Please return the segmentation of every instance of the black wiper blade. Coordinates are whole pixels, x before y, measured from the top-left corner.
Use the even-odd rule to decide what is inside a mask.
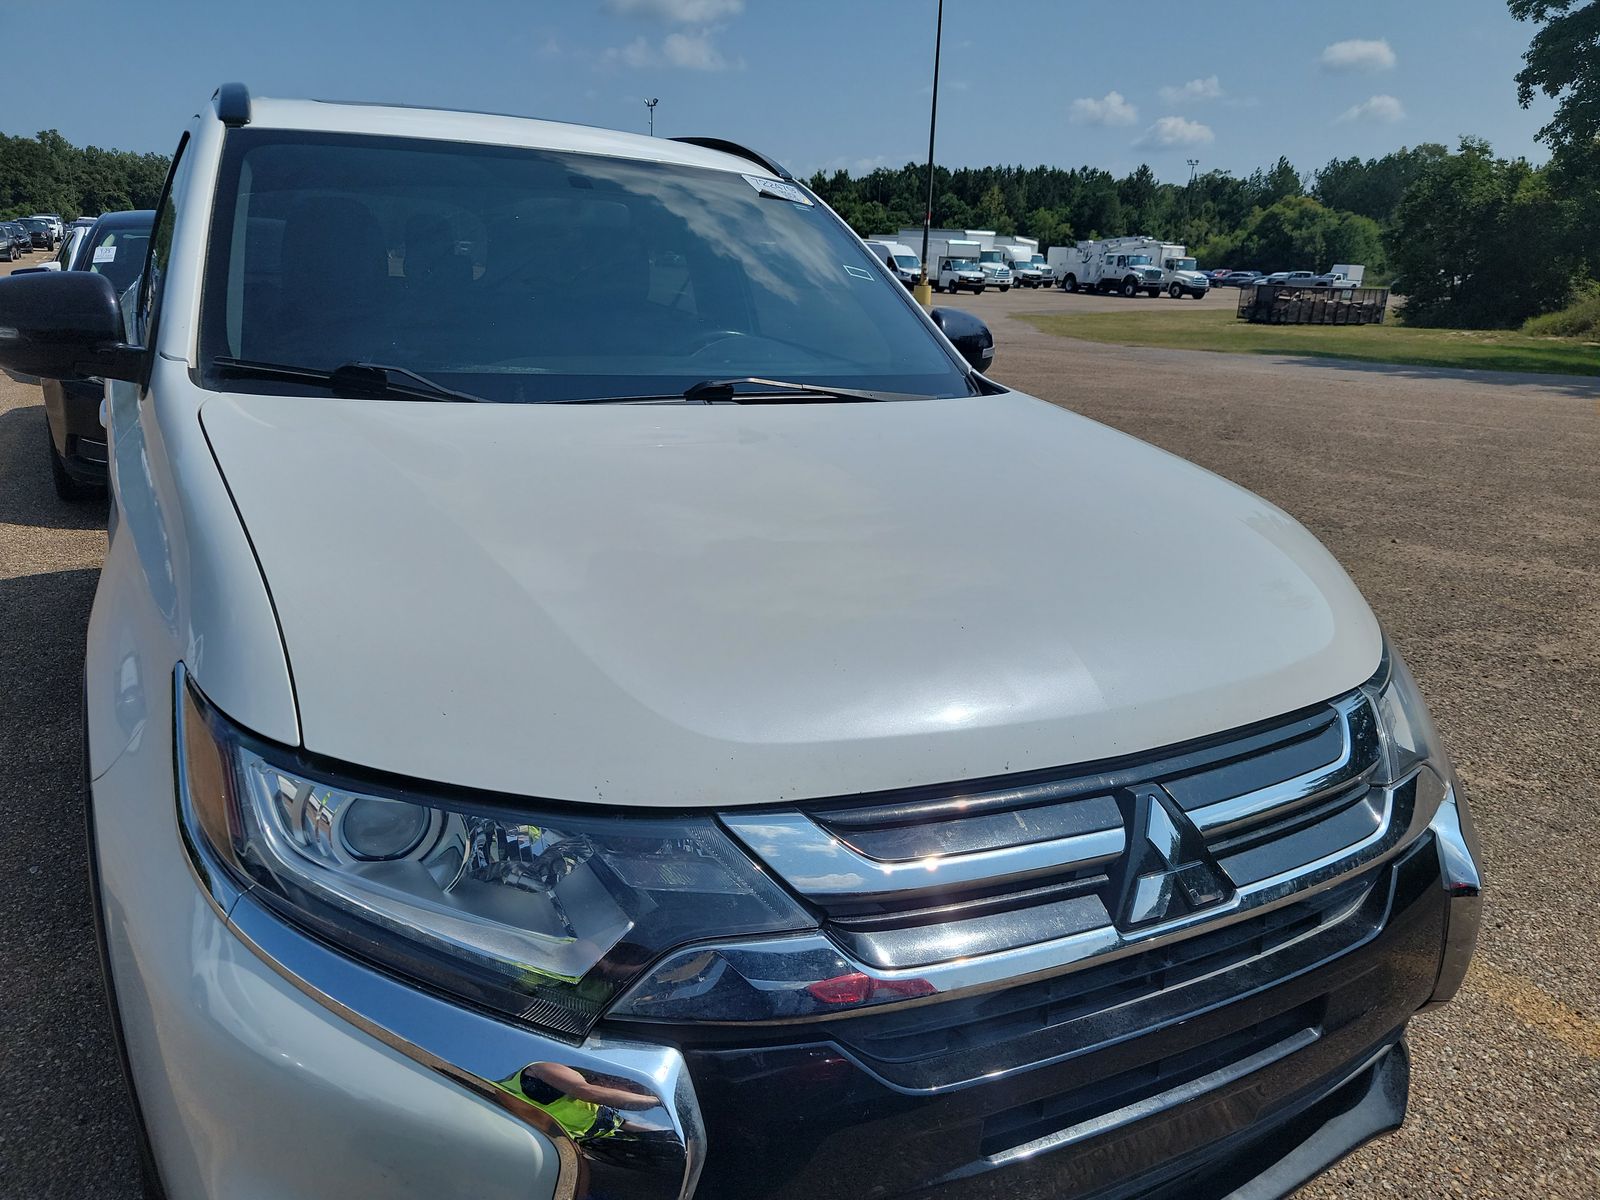
[[[684,391],[683,398],[690,402],[711,403],[717,401],[731,401],[739,403],[804,402],[818,399],[869,402],[886,402],[920,400],[926,397],[912,394],[844,388],[812,383],[778,380],[750,376],[721,379],[705,380],[692,385]],[[753,391],[739,391],[745,387],[762,389]]]
[[[334,390],[367,396],[399,396],[412,399],[471,403],[490,402],[484,397],[448,388],[404,367],[360,361],[347,363],[331,370],[235,358],[223,356],[212,359],[212,365],[233,375],[319,384]]]

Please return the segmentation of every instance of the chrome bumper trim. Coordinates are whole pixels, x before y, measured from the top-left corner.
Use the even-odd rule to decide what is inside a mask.
[[[1443,956],[1434,991],[1421,1011],[1440,1006],[1454,997],[1464,981],[1474,953],[1482,919],[1482,891],[1481,854],[1464,796],[1456,783],[1451,787],[1430,824],[1440,861],[1442,885],[1450,899]]]
[[[559,1158],[556,1200],[582,1200],[589,1195],[590,1163],[597,1157],[613,1159],[620,1150],[634,1165],[626,1192],[616,1191],[614,1167],[609,1173],[606,1200],[686,1200],[693,1194],[705,1157],[705,1133],[696,1096],[682,1055],[672,1047],[594,1036],[577,1046],[488,1017],[405,985],[329,949],[292,929],[246,893],[235,900],[227,926],[267,965],[309,997],[380,1042],[435,1071],[548,1137]],[[519,1082],[525,1069],[551,1065],[577,1072],[587,1084],[633,1096],[638,1104],[602,1106],[595,1126],[581,1133],[572,1132],[524,1095]]]

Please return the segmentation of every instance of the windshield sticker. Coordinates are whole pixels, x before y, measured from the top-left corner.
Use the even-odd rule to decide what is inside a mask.
[[[773,179],[767,179],[746,174],[742,176],[760,195],[784,200],[810,208],[813,203],[799,187],[793,184]]]
[[[860,267],[848,264],[842,264],[846,273],[858,278],[868,280],[872,280],[872,274],[868,271]]]
[[[93,255],[93,263],[97,264],[114,262],[116,257],[117,249],[116,245],[102,245],[95,248]]]

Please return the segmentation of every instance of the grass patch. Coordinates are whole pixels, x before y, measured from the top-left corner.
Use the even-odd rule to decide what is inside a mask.
[[[1361,327],[1269,326],[1238,321],[1233,306],[1190,307],[1173,301],[1173,310],[1131,309],[1126,313],[1100,312],[1020,315],[1022,319],[1049,334],[1111,344],[1198,350],[1227,353],[1339,358],[1382,363],[1471,370],[1491,370],[1600,376],[1600,342],[1534,335],[1526,332],[1428,329],[1394,324]]]
[[[1600,293],[1586,296],[1564,310],[1531,318],[1523,324],[1522,331],[1528,335],[1584,338],[1593,341],[1600,340]]]

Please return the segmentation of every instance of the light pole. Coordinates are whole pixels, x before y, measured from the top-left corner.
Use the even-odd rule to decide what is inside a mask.
[[[644,101],[649,113],[649,135],[653,137],[654,113],[656,105],[659,103],[659,98],[649,98]]]
[[[923,236],[921,257],[922,265],[921,277],[915,289],[916,299],[926,308],[931,308],[932,296],[928,272],[928,259],[934,192],[934,163],[937,104],[942,43],[942,16],[943,0],[938,0],[936,23],[936,39],[932,97],[930,113],[930,128],[928,162],[927,197],[923,226]]]
[[[1189,182],[1192,187],[1195,180],[1196,172],[1200,160],[1196,158],[1189,158],[1186,161],[1191,173]]]

